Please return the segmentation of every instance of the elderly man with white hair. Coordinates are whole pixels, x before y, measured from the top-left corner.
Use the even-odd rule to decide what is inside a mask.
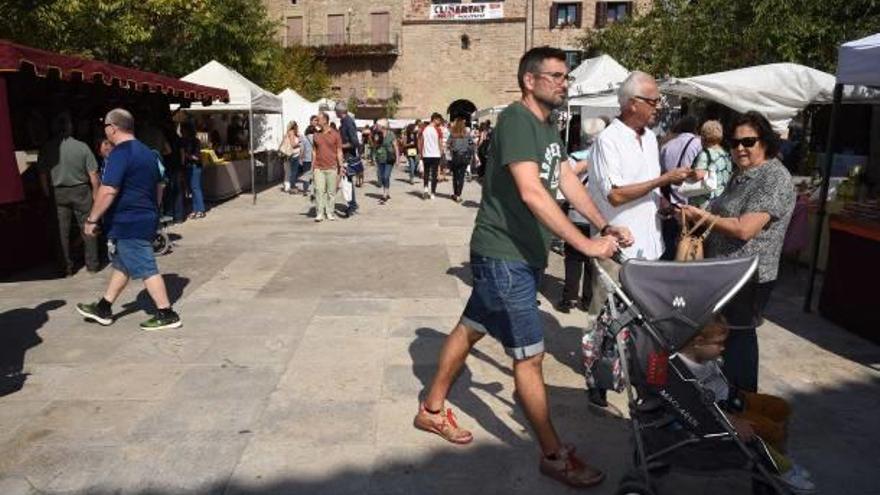
[[[662,256],[664,250],[659,213],[662,199],[659,189],[664,186],[683,182],[692,172],[687,168],[677,168],[661,174],[658,143],[655,135],[649,128],[655,124],[661,99],[655,79],[645,72],[633,71],[617,91],[621,114],[596,138],[593,150],[588,186],[592,199],[604,218],[611,224],[627,227],[633,233],[634,243],[622,250],[627,257],[657,260]],[[597,315],[605,304],[606,294],[597,277],[593,277],[590,314]],[[593,404],[606,407],[605,391],[598,388],[588,372],[587,384],[590,389],[590,399]],[[592,341],[602,333],[593,331],[584,336],[584,348],[600,349],[601,342]],[[616,278],[620,267],[608,260],[599,262],[611,276]],[[598,355],[585,352],[585,364],[590,368],[590,360]]]

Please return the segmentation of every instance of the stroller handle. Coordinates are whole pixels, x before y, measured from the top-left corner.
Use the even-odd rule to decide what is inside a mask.
[[[620,265],[622,265],[627,261],[630,259],[624,254],[622,250],[618,249],[611,257],[610,259]]]

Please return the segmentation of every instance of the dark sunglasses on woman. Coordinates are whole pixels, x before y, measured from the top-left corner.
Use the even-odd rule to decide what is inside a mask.
[[[760,139],[761,138],[755,137],[747,137],[740,139],[729,139],[730,148],[733,149],[738,148],[741,143],[744,148],[751,148],[755,146]]]

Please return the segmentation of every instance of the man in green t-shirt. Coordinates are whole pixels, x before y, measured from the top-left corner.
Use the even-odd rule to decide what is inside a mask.
[[[512,358],[517,395],[539,441],[542,452],[540,469],[543,474],[573,486],[592,486],[602,481],[605,474],[575,457],[573,448],[562,443],[551,422],[542,372],[544,349],[542,321],[536,303],[537,292],[547,261],[551,232],[588,257],[608,258],[619,248],[633,243],[628,229],[608,225],[587,194],[578,178],[564,162],[566,155],[556,127],[549,119],[550,113],[564,103],[568,79],[564,52],[548,46],[529,50],[520,60],[518,75],[522,98],[502,111],[493,135],[492,151],[486,170],[482,199],[471,240],[471,267],[473,274],[473,290],[460,321],[445,341],[434,379],[415,419],[415,427],[438,434],[452,443],[465,444],[472,440],[471,432],[459,427],[451,410],[444,407],[446,396],[470,349],[487,333],[499,340]],[[591,240],[570,222],[554,200],[557,187],[575,209],[601,230],[603,237]]]

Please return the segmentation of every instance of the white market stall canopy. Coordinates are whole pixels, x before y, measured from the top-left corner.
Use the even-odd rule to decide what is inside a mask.
[[[197,70],[185,76],[181,80],[198,84],[202,84],[225,89],[229,92],[229,103],[213,104],[207,108],[195,103],[185,111],[234,111],[260,113],[282,113],[282,100],[270,92],[261,88],[234,70],[223,65],[215,60],[213,60]]]
[[[613,58],[607,55],[597,57],[586,60],[569,74],[575,80],[569,85],[568,94],[570,99],[586,95],[594,95],[600,93],[616,92],[617,88],[629,76],[629,71]]]
[[[880,87],[880,32],[862,39],[849,42],[840,46],[838,54],[837,82],[841,84]]]
[[[785,131],[791,119],[810,104],[831,103],[835,80],[834,76],[808,67],[790,63],[776,63],[680,79],[671,78],[661,83],[660,88],[663,93],[687,97],[700,98],[715,101],[739,112],[758,111],[766,117],[777,131]]]

